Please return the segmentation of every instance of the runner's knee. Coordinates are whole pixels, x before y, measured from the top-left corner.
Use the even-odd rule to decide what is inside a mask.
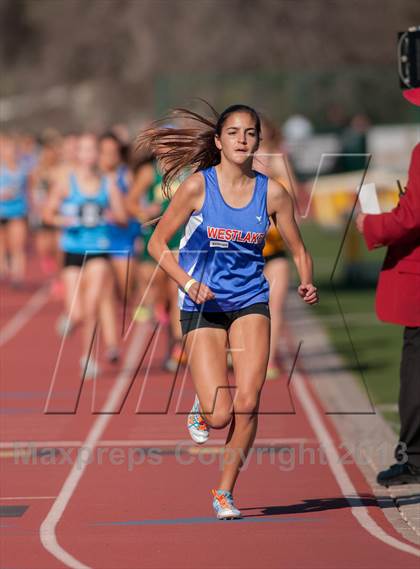
[[[242,391],[238,390],[235,397],[234,402],[234,409],[235,413],[240,414],[254,414],[257,412],[259,401],[259,393],[256,391]]]
[[[227,426],[230,422],[232,418],[232,413],[227,409],[216,409],[212,412],[214,413],[209,413],[205,415],[205,419],[209,426],[215,429],[221,429]]]

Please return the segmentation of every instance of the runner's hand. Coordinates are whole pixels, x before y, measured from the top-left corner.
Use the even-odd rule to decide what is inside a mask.
[[[161,214],[162,206],[156,203],[152,203],[145,208],[144,207],[144,211],[146,214],[148,219],[153,219]]]
[[[366,216],[367,215],[363,213],[359,213],[356,218],[356,225],[358,230],[362,235],[364,231],[364,223]]]
[[[112,172],[107,174],[106,173],[106,177],[108,182],[110,186],[110,188],[116,188],[118,192],[118,177],[117,172]]]
[[[189,289],[187,293],[190,298],[197,304],[201,304],[207,301],[215,298],[214,293],[204,284],[197,281],[192,284]]]
[[[301,284],[298,288],[298,293],[303,299],[307,303],[311,305],[319,303],[319,296],[316,288],[313,284],[309,283],[310,284]]]

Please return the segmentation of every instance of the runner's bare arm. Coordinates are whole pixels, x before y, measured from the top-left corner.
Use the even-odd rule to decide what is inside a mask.
[[[113,175],[108,177],[109,181],[109,204],[113,219],[117,224],[126,225],[128,220],[127,209],[126,211],[125,201],[117,185],[117,175]]]
[[[313,284],[313,264],[312,259],[304,244],[294,216],[294,209],[292,197],[282,185],[275,181],[270,179],[268,188],[267,205],[268,213],[272,218],[277,228],[284,240],[291,253],[302,283],[298,288],[299,295],[309,304],[314,304],[318,302],[318,295],[316,287]]]
[[[68,192],[68,188],[66,183],[66,179],[64,175],[57,175],[52,178],[52,185],[46,202],[42,212],[42,218],[44,223],[58,227],[64,227],[72,224],[72,220],[65,216],[59,214],[59,210],[61,203],[66,197]]]
[[[170,251],[167,244],[179,228],[185,225],[193,211],[201,209],[204,199],[204,180],[202,174],[196,173],[187,178],[179,187],[172,198],[170,203],[157,226],[148,244],[148,252],[159,264],[162,269],[183,288],[191,278],[179,265],[175,257]],[[206,285],[196,282],[188,290],[189,296],[198,304],[215,297],[213,293]]]
[[[145,164],[139,168],[131,184],[125,200],[126,207],[129,214],[140,222],[146,222],[150,217],[141,205],[141,199],[153,182],[155,174],[153,166],[150,164]],[[160,209],[160,205],[155,208],[158,212]]]
[[[134,176],[132,171],[131,170],[127,170],[125,173],[124,177],[127,188],[131,188],[134,182]]]

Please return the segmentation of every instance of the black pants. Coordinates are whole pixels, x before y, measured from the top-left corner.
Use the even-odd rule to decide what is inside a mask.
[[[400,442],[397,447],[395,455],[397,460],[410,463],[420,468],[420,327],[406,327],[404,330],[404,338],[402,356],[400,370],[400,384],[399,409],[401,425],[400,436]]]

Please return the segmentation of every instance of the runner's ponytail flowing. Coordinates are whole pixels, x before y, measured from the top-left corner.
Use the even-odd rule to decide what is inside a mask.
[[[171,197],[170,186],[180,174],[187,169],[193,172],[220,164],[220,152],[214,141],[215,135],[220,136],[223,125],[228,116],[236,112],[245,112],[251,115],[255,121],[255,125],[259,139],[261,132],[261,123],[257,112],[249,106],[240,104],[230,106],[220,114],[207,102],[201,99],[209,108],[213,116],[212,118],[207,118],[195,112],[182,108],[175,108],[167,116],[162,119],[155,121],[137,137],[135,147],[136,153],[151,152],[157,160],[163,175],[163,192],[167,199]],[[184,122],[185,126],[177,127],[172,125],[179,121]]]
[[[175,108],[164,118],[153,122],[151,126],[140,133],[136,140],[135,148],[136,154],[147,150],[154,155],[163,174],[163,192],[166,197],[171,198],[170,188],[175,179],[186,169],[195,171],[215,165],[220,162],[220,153],[214,142],[219,114],[210,104],[206,103],[214,115],[212,119],[203,117],[199,114],[184,108]],[[179,121],[185,122],[187,126],[169,126]]]

